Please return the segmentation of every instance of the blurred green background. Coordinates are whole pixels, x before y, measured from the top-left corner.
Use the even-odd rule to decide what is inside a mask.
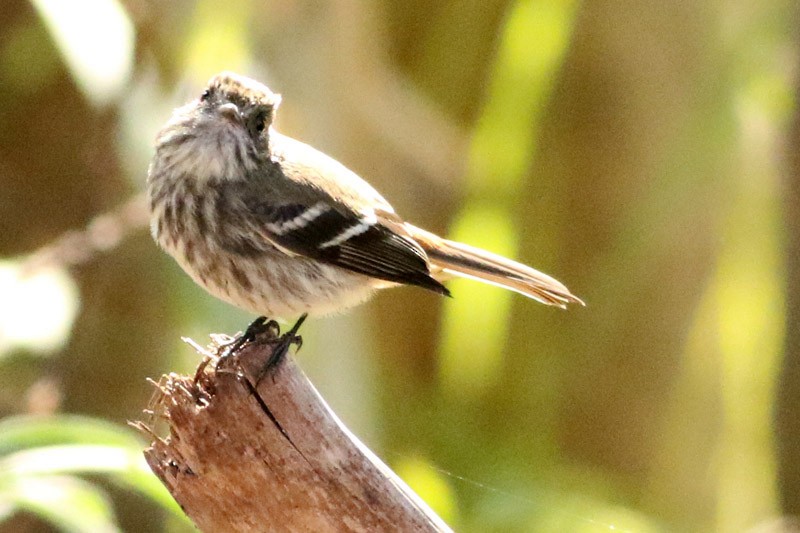
[[[656,2],[641,0],[387,0],[159,1],[151,0],[5,0],[0,21],[0,531],[189,531],[138,457],[145,440],[124,426],[144,409],[153,390],[144,378],[194,370],[199,358],[179,337],[205,341],[209,332],[236,332],[253,318],[205,295],[151,242],[139,201],[155,134],[174,107],[197,95],[208,78],[223,68],[256,77],[284,96],[277,127],[339,159],[377,187],[406,218],[423,227],[517,258],[562,280],[589,305],[563,312],[475,282],[452,282],[453,300],[409,287],[384,291],[355,312],[307,322],[299,362],[341,418],[458,531],[780,531],[800,509],[800,331],[800,112],[796,106],[799,6],[793,0]]]

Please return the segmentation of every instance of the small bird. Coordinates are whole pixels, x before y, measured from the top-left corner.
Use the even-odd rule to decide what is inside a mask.
[[[481,249],[439,237],[404,221],[373,187],[337,161],[307,145],[277,132],[273,124],[281,97],[257,81],[225,71],[211,78],[201,96],[175,111],[157,137],[155,153],[149,168],[147,183],[153,237],[199,285],[218,298],[255,314],[286,318],[303,314],[322,315],[340,311],[365,301],[375,290],[400,285],[415,285],[443,295],[451,294],[441,282],[452,277],[466,277],[512,290],[540,302],[564,308],[569,303],[583,303],[560,282],[532,268]]]

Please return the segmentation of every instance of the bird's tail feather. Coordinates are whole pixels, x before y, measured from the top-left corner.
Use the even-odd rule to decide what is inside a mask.
[[[434,270],[460,277],[468,278],[509,289],[545,304],[563,308],[572,303],[584,305],[583,301],[571,293],[567,287],[557,280],[530,267],[484,250],[461,243],[444,239],[422,229],[406,224],[407,228],[413,237],[423,248],[427,254]]]

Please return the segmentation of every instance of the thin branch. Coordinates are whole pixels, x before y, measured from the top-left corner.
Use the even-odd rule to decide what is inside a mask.
[[[150,220],[144,192],[134,196],[113,210],[97,216],[82,230],[68,230],[49,244],[35,251],[23,259],[23,273],[33,273],[43,268],[52,266],[73,267],[86,263],[102,253],[106,253],[115,248],[129,235],[147,226]]]

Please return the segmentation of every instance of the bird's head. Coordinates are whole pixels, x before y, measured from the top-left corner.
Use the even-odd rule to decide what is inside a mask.
[[[223,72],[212,77],[198,98],[175,110],[170,120],[158,135],[156,143],[156,162],[168,166],[170,170],[198,179],[239,179],[255,168],[264,157],[268,157],[269,134],[281,97],[264,85],[254,80],[229,72]]]

